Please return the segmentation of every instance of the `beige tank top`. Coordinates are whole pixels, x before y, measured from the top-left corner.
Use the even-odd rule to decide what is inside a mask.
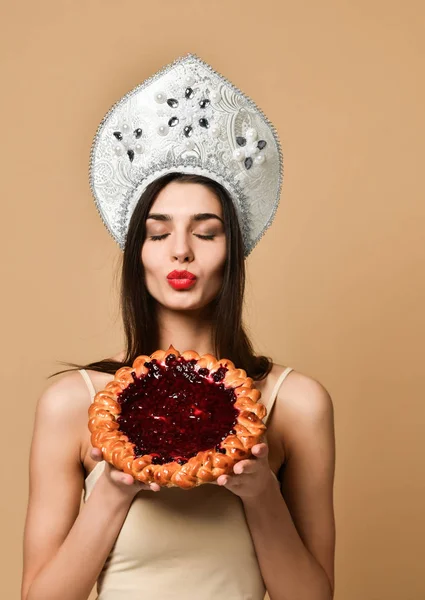
[[[213,485],[203,485],[191,490],[183,490],[179,488],[163,488],[159,492],[141,491],[134,498],[121,529],[97,581],[97,600],[241,600],[263,600],[266,592],[241,499],[225,488]],[[105,460],[98,463],[85,480],[83,501],[86,502],[105,466]],[[264,424],[270,416],[279,389],[285,378],[294,369],[287,367],[278,378],[268,402]],[[82,368],[81,373],[89,389],[92,401],[96,392],[88,373]]]

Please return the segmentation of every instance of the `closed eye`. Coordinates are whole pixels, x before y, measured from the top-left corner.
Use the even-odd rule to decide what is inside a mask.
[[[215,235],[212,234],[210,235],[193,234],[202,239],[208,240],[211,240],[215,238]]]
[[[160,240],[165,238],[165,237],[170,234],[164,234],[160,235],[154,235],[150,236],[150,239],[155,241],[156,240]]]
[[[167,232],[166,234],[156,235],[149,236],[152,241],[160,240],[163,239],[169,235]],[[209,240],[213,240],[215,237],[215,235],[209,235],[193,234],[202,239]]]

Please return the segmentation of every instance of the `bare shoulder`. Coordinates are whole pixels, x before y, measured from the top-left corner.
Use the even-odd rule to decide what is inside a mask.
[[[52,414],[60,415],[64,413],[67,417],[78,415],[83,407],[87,409],[87,400],[89,393],[86,385],[80,373],[73,371],[65,374],[50,383],[38,399],[38,410],[46,411]]]
[[[308,375],[292,369],[279,389],[276,401],[274,420],[275,425],[283,437],[287,460],[290,456],[292,450],[304,442],[306,437],[310,436],[313,430],[326,426],[328,430],[333,429],[334,411],[333,402],[329,392],[321,382]],[[271,372],[275,371],[274,379],[278,378],[286,367],[275,363]]]
[[[313,416],[327,410],[332,409],[332,400],[328,391],[322,383],[310,376],[292,369],[285,380],[285,384],[280,387],[277,399],[286,404],[289,409],[299,411]],[[276,380],[286,367],[274,363],[274,368],[276,372]]]
[[[90,402],[90,393],[80,373],[76,371],[72,371],[65,374],[51,382],[38,399],[36,410],[36,420],[41,420],[49,422],[51,426],[56,426],[61,427],[66,425],[68,431],[72,432],[75,437],[75,451],[77,456],[81,457],[81,446],[82,438],[81,433],[87,425],[88,413],[88,409]]]

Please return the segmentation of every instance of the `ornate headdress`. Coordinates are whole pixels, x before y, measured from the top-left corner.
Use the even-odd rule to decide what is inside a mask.
[[[122,97],[109,111],[100,123],[91,148],[90,165],[90,184],[98,211],[105,225],[123,251],[130,218],[141,195],[149,183],[167,173],[176,171],[207,176],[224,186],[234,203],[239,219],[246,256],[250,253],[273,221],[279,201],[283,175],[283,162],[281,149],[275,128],[253,101],[209,65],[192,53],[166,66]]]

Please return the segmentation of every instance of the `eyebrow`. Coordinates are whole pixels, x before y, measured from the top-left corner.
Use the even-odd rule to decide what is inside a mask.
[[[190,219],[196,222],[205,221],[211,219],[216,219],[224,224],[224,221],[217,215],[213,213],[199,213],[191,215]],[[146,218],[158,221],[166,221],[168,222],[173,220],[171,215],[158,213],[150,213]]]

